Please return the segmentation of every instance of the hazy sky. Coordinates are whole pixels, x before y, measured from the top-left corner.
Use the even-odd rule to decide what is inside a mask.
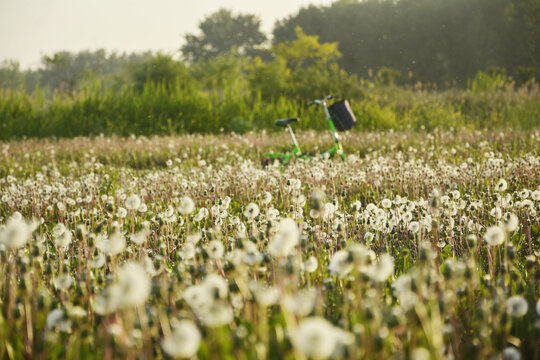
[[[195,32],[200,21],[207,15],[223,7],[237,12],[254,14],[262,18],[262,29],[269,34],[276,20],[297,12],[300,7],[310,4],[331,4],[333,0],[145,0],[0,0],[0,60],[11,59],[19,61],[22,68],[39,67],[41,55],[50,55],[57,51],[66,50],[75,52],[86,49],[94,50],[103,48],[109,51],[128,52],[151,50],[161,50],[171,54],[181,47],[185,32]]]

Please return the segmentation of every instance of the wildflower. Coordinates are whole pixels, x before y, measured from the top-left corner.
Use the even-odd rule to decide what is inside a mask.
[[[354,202],[351,206],[351,211],[354,213],[356,213],[360,211],[362,206],[361,202],[359,201]]]
[[[195,245],[196,244],[199,242],[202,237],[201,233],[200,232],[196,232],[196,233],[191,234],[187,236],[186,241]]]
[[[329,264],[328,268],[330,272],[339,277],[342,278],[348,274],[354,268],[354,264],[352,260],[349,256],[349,252],[344,250],[340,250],[334,254]]]
[[[261,202],[264,205],[269,205],[272,199],[272,194],[270,192],[264,191],[262,195]]]
[[[189,286],[183,293],[183,298],[195,312],[200,313],[207,311],[207,309],[211,307],[217,299],[223,299],[227,297],[228,293],[228,286],[224,279],[218,275],[214,274],[209,274],[201,284]]]
[[[183,259],[187,260],[195,258],[196,250],[195,245],[191,242],[187,242],[183,245],[181,253]]]
[[[539,201],[540,199],[540,190],[536,190],[532,192],[531,195],[532,200],[537,201]]]
[[[288,310],[297,316],[301,317],[306,316],[312,312],[317,298],[317,292],[314,288],[310,288],[306,290],[300,291],[295,295],[286,295],[282,301],[282,305]]]
[[[527,189],[523,189],[523,190],[519,192],[519,196],[521,199],[525,199],[529,197],[530,191]]]
[[[204,280],[202,284],[207,292],[214,298],[218,298],[222,299],[227,297],[228,293],[228,286],[226,281],[220,276],[216,274],[209,274]]]
[[[59,223],[55,225],[52,230],[52,236],[55,238],[57,238],[61,236],[66,230],[66,228],[64,224],[63,223]]]
[[[186,303],[190,306],[192,310],[197,311],[201,311],[205,309],[211,305],[214,300],[212,296],[203,285],[192,285],[185,289],[182,296]]]
[[[375,235],[371,232],[370,233],[369,231],[364,234],[364,240],[366,244],[370,244],[374,239]]]
[[[392,201],[389,199],[386,198],[382,200],[381,205],[384,207],[382,208],[387,208],[387,209],[391,207],[392,205]]]
[[[286,218],[281,221],[279,225],[278,232],[274,237],[268,246],[268,250],[271,255],[275,257],[284,257],[292,253],[299,241],[300,234],[297,225],[291,218]]]
[[[246,207],[244,212],[244,216],[249,219],[252,219],[258,216],[260,211],[258,205],[254,203],[249,203]]]
[[[511,232],[515,231],[518,227],[519,223],[519,219],[518,218],[515,214],[508,212],[506,213],[505,213],[503,217],[503,221],[502,225],[505,231],[510,232]]]
[[[195,204],[193,200],[189,197],[187,196],[183,196],[185,197],[182,197],[179,210],[181,214],[189,214],[193,212],[195,208]]]
[[[503,243],[505,239],[505,234],[503,228],[502,228],[498,226],[493,226],[488,228],[485,234],[484,238],[487,244],[491,246],[495,246],[499,245]]]
[[[416,348],[412,350],[410,359],[411,358],[413,360],[427,360],[431,359],[431,356],[429,350],[423,347],[416,347]]]
[[[140,231],[136,233],[131,235],[129,238],[133,243],[137,245],[141,245],[146,242],[147,239],[150,233],[150,231],[148,228],[149,224],[145,225]]]
[[[86,316],[87,316],[87,311],[81,307],[79,306],[73,306],[69,308],[68,309],[68,314],[70,318],[81,319]]]
[[[373,281],[378,282],[384,282],[393,274],[394,268],[394,260],[392,256],[386,253],[385,253],[380,256],[378,261],[374,264],[366,269],[366,273]]]
[[[497,219],[500,219],[502,216],[502,209],[498,207],[496,207],[492,209],[491,208],[490,215]]]
[[[176,323],[171,334],[162,340],[161,345],[165,353],[171,357],[176,358],[176,357],[187,358],[193,357],[197,353],[201,340],[201,333],[195,324],[189,320],[182,320]]]
[[[504,349],[502,353],[502,359],[505,360],[520,360],[521,358],[521,354],[517,348],[510,346]]]
[[[321,189],[315,188],[312,192],[310,198],[310,205],[311,209],[315,212],[319,212],[323,210],[324,205],[326,196],[325,195],[324,191]]]
[[[150,279],[143,267],[136,263],[131,262],[123,265],[118,272],[118,282],[113,286],[117,287],[113,290],[118,293],[120,305],[125,307],[138,306],[144,304],[150,295],[151,284]]]
[[[267,307],[273,305],[277,303],[279,298],[279,290],[274,287],[262,287],[257,284],[254,288],[253,292],[255,296],[255,299],[259,305],[263,307]]]
[[[32,230],[32,226],[23,220],[13,216],[8,219],[6,226],[0,230],[0,244],[4,244],[8,249],[15,249],[22,248],[26,243],[30,237]]]
[[[501,178],[498,182],[495,187],[495,191],[502,192],[506,190],[508,186],[506,180]]]
[[[220,259],[223,257],[224,251],[224,246],[222,242],[218,240],[213,240],[206,246],[206,250],[207,252],[209,257],[213,259]]]
[[[292,341],[295,348],[305,356],[309,358],[326,359],[334,355],[338,355],[343,346],[351,345],[355,339],[352,334],[334,326],[322,317],[310,317],[301,321],[297,329],[292,334]]]
[[[201,221],[208,216],[209,212],[208,209],[204,208],[200,208],[198,212],[194,217],[194,220],[199,222]]]
[[[125,208],[121,207],[119,207],[116,214],[118,218],[125,218],[127,215],[127,210]]]
[[[137,210],[139,213],[143,213],[147,212],[148,209],[146,204],[142,203],[138,208]]]
[[[322,212],[322,216],[325,221],[327,221],[335,214],[336,210],[336,208],[334,204],[332,203],[326,203],[323,207]]]
[[[133,211],[138,210],[141,204],[141,200],[139,196],[135,194],[133,194],[127,198],[125,206],[126,206],[127,210]]]
[[[73,277],[68,274],[62,274],[54,279],[53,282],[54,287],[59,290],[68,290],[71,286],[73,283]]]
[[[527,313],[528,309],[528,304],[526,300],[523,296],[517,295],[516,295],[507,299],[506,304],[506,310],[509,315],[513,317],[521,317],[525,315]]]
[[[244,254],[243,259],[245,264],[252,266],[262,261],[263,260],[263,256],[262,255],[258,250],[256,245],[252,242],[249,241],[244,243]]]
[[[98,246],[104,253],[112,255],[117,255],[121,253],[125,250],[126,245],[126,241],[124,236],[117,230],[105,240],[101,242]]]
[[[313,256],[310,256],[302,265],[302,269],[305,271],[309,273],[313,273],[317,268],[318,267],[318,263],[317,259]]]
[[[415,221],[413,221],[409,223],[408,228],[412,233],[416,233],[420,230],[420,226],[419,222]]]
[[[55,245],[59,248],[65,249],[71,244],[72,240],[72,236],[71,232],[64,227],[63,224],[58,224],[57,226],[62,225],[59,227],[63,229],[63,230],[55,239],[54,241]],[[56,233],[58,233],[61,231],[57,231]],[[53,235],[55,233],[53,230]]]
[[[198,313],[202,323],[209,327],[213,328],[218,327],[229,324],[233,319],[233,314],[232,310],[230,306],[220,303],[212,303],[210,307],[206,308],[203,312]]]
[[[92,256],[92,258],[89,264],[91,268],[100,268],[104,266],[105,264],[106,259],[103,253],[102,252],[98,252]]]
[[[54,309],[47,315],[46,322],[46,327],[51,330],[57,328],[61,332],[69,332],[71,329],[71,321],[66,316],[64,310],[60,309]]]

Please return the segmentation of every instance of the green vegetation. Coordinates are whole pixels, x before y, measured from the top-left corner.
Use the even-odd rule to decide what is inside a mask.
[[[55,136],[66,137],[106,134],[129,135],[238,132],[266,129],[274,132],[273,121],[279,118],[295,116],[302,118],[299,127],[305,129],[324,129],[324,115],[305,106],[310,100],[330,94],[349,99],[358,120],[355,130],[462,128],[475,129],[515,128],[528,129],[540,124],[540,96],[537,57],[539,5],[537,0],[461,1],[403,0],[399,1],[339,1],[328,7],[310,7],[300,10],[298,14],[275,24],[273,45],[268,46],[256,16],[221,10],[200,21],[198,34],[187,34],[180,61],[170,54],[108,54],[102,50],[73,54],[65,51],[44,57],[42,69],[21,71],[16,62],[6,62],[0,70],[0,139]],[[471,31],[479,37],[464,36]],[[490,33],[488,42],[481,34]]]

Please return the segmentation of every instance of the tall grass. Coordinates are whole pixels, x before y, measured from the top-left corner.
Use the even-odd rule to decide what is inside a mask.
[[[307,108],[305,102],[283,96],[267,100],[247,89],[217,89],[211,91],[185,87],[179,82],[172,86],[161,84],[147,83],[143,90],[139,91],[127,86],[120,89],[104,88],[98,83],[74,93],[68,94],[57,93],[48,100],[38,88],[32,95],[15,91],[5,91],[0,94],[0,139],[28,137],[70,137],[92,135],[164,134],[242,132],[261,129],[276,130],[272,122],[279,118],[297,116],[301,118],[299,127],[305,129],[322,129],[326,126],[322,109]],[[540,92],[536,83],[517,90],[510,86],[499,88],[481,88],[471,85],[468,90],[451,90],[440,92],[418,88],[385,87],[366,81],[361,87],[363,96],[349,99],[358,120],[356,130],[403,129],[465,128],[478,129],[489,129],[509,127],[526,129],[540,125]],[[317,97],[325,94],[313,94]]]

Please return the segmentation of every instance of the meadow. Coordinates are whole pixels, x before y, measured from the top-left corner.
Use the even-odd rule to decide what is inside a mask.
[[[540,130],[536,127],[523,130],[457,130],[449,127],[432,131],[410,130],[344,133],[342,137],[347,159],[296,160],[281,169],[278,165],[261,168],[262,152],[287,148],[289,139],[285,133],[249,132],[245,134],[52,138],[0,142],[0,339],[0,359],[99,359],[170,358],[213,359],[486,359],[538,359],[540,355],[540,220]],[[302,130],[296,136],[305,150],[318,153],[330,146],[330,134]]]

